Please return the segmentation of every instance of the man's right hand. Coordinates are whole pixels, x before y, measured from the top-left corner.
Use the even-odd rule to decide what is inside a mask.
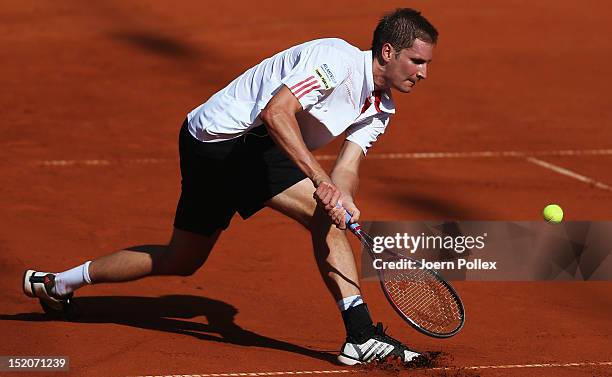
[[[327,182],[321,182],[313,195],[318,205],[322,207],[327,213],[332,223],[338,228],[344,230],[347,226],[345,220],[345,211],[347,210],[353,215],[353,221],[357,221],[359,217],[359,211],[350,198],[343,194],[333,183]],[[342,202],[344,199],[346,203]]]
[[[318,186],[313,196],[317,203],[319,205],[324,208],[326,212],[328,212],[335,208],[339,200],[342,195],[341,191],[331,182],[323,181]]]

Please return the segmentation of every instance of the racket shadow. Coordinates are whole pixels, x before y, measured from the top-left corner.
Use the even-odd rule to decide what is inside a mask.
[[[335,353],[310,349],[305,347],[252,332],[237,325],[234,321],[238,309],[225,302],[204,297],[189,295],[170,295],[157,297],[113,296],[91,297],[79,297],[74,299],[75,315],[70,321],[80,323],[109,323],[190,336],[206,341],[235,344],[241,346],[266,348],[299,354],[313,358],[335,363],[336,357]],[[62,320],[40,313],[21,313],[12,315],[0,314],[0,320],[27,321],[38,322]],[[204,316],[208,323],[186,320]]]

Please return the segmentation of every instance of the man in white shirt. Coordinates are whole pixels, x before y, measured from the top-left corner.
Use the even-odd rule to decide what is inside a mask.
[[[39,298],[46,312],[68,311],[73,291],[87,284],[129,281],[152,275],[191,275],[204,263],[221,232],[228,227],[231,218],[237,212],[245,219],[265,206],[275,209],[299,222],[311,232],[315,254],[323,278],[341,311],[347,333],[347,339],[338,358],[340,362],[350,365],[393,357],[409,362],[420,355],[384,333],[380,324],[374,326],[360,292],[354,257],[345,233],[345,210],[351,214],[353,221],[359,221],[360,212],[354,202],[358,181],[358,169],[369,148],[385,130],[394,111],[391,89],[407,93],[421,80],[425,79],[437,37],[437,30],[415,10],[404,8],[382,17],[374,33],[371,51],[362,51],[339,39],[320,39],[289,48],[263,61],[244,73],[188,114],[180,133],[179,146],[181,160],[182,190],[176,213],[172,238],[167,246],[160,248],[134,248],[120,251],[57,274],[30,270],[26,271],[23,284],[27,295]],[[330,175],[323,169],[311,152],[345,132],[346,138]]]

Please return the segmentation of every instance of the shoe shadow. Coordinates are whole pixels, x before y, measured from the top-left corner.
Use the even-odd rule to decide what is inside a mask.
[[[234,322],[238,309],[225,302],[204,297],[189,295],[170,295],[158,297],[111,296],[93,297],[79,297],[72,300],[75,312],[70,322],[87,323],[112,323],[139,328],[192,336],[201,340],[235,344],[243,346],[268,348],[302,355],[334,363],[336,359],[332,352],[314,350],[284,341],[271,338],[242,328]],[[58,319],[42,313],[21,313],[12,315],[0,314],[0,320],[29,321],[54,321]],[[186,320],[195,318],[201,316],[205,317],[208,323]]]

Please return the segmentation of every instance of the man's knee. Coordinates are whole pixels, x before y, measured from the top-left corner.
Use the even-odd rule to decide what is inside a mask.
[[[316,206],[316,202],[313,197],[313,193],[315,189],[311,181],[306,178],[293,186],[278,194],[266,202],[265,205],[297,221],[308,230],[312,228],[312,221]]]
[[[330,240],[331,239],[346,239],[346,232],[343,230],[337,228],[332,222],[326,211],[322,207],[318,206],[314,212],[309,221],[309,229],[313,237],[314,238],[318,238]]]
[[[164,275],[189,276],[194,274],[204,263],[209,252],[202,253],[204,254],[200,256],[194,255],[187,255],[184,253],[178,253],[170,247],[167,247],[164,253],[157,258],[154,263],[154,269],[157,274]],[[190,253],[195,253],[197,250],[191,250]]]
[[[220,233],[220,231],[210,236],[202,236],[192,233],[175,229],[172,239],[160,257],[157,262],[157,269],[160,274],[170,275],[187,276],[193,275],[205,262],[209,255]]]

